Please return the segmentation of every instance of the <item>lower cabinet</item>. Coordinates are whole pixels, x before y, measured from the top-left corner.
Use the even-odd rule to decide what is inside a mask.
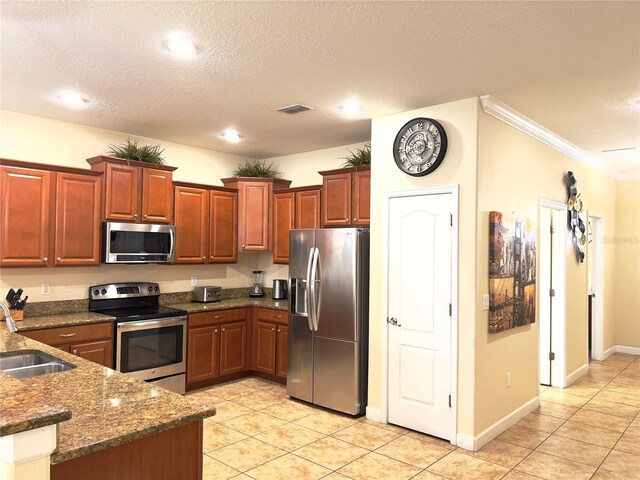
[[[246,370],[247,347],[247,308],[240,308],[188,314],[187,354],[187,387],[214,381],[227,375],[236,374]]]
[[[287,373],[288,327],[288,313],[284,311],[264,308],[257,308],[255,314],[254,340],[253,345],[253,370],[282,378],[286,378]]]
[[[114,368],[114,341],[113,322],[44,329],[19,332],[23,335],[46,344],[110,368]]]

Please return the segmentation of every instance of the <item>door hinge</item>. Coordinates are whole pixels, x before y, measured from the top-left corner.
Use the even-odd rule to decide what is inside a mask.
[[[453,226],[453,217],[451,213],[450,216],[450,226]]]
[[[452,405],[452,399],[450,394],[448,397],[448,402],[450,408]]]
[[[449,316],[452,316],[452,305],[450,302],[449,307]]]
[[[549,359],[550,361],[555,360],[555,354],[554,352],[550,352],[549,355]]]
[[[551,288],[549,291],[549,296],[551,297],[555,297],[555,289]]]
[[[555,230],[553,225],[550,225],[550,232],[551,234],[555,233]]]

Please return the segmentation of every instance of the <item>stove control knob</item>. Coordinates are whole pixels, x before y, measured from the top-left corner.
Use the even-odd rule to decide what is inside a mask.
[[[149,286],[148,289],[149,292],[152,292],[153,291],[153,287],[151,286]]]
[[[104,295],[108,292],[107,291],[106,289],[102,289],[101,292],[102,295]]]
[[[158,292],[158,288],[156,285],[154,288],[155,293],[156,292]]]
[[[97,289],[93,291],[93,294],[97,296],[100,293],[99,290],[97,290]]]

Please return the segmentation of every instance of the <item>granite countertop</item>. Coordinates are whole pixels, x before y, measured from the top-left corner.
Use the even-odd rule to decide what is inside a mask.
[[[219,302],[203,303],[193,302],[172,304],[166,305],[171,307],[185,310],[189,313],[194,313],[219,310],[233,308],[251,307],[253,306],[288,311],[289,306],[288,300],[274,300],[269,297],[255,298],[243,297],[245,298],[239,298],[225,299]]]
[[[20,335],[7,332],[4,326],[0,326],[0,352],[10,352],[28,350],[41,350],[78,367],[71,370],[18,380],[0,372],[0,435],[8,435],[59,422],[58,433],[58,450],[50,457],[53,464],[62,462],[208,417],[216,414],[214,408],[115,371]]]

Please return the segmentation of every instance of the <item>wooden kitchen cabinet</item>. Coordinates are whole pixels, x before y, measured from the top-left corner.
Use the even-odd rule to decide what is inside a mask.
[[[203,264],[208,263],[237,263],[237,191],[230,189],[216,188],[203,185],[180,182],[175,182],[175,204],[176,250],[175,263]]]
[[[225,187],[238,189],[238,251],[271,251],[272,198],[272,192],[288,187],[291,182],[287,180],[277,179],[242,177],[233,177],[221,179]]]
[[[194,313],[190,313],[188,317],[187,356],[187,376],[186,381],[188,389],[198,388],[221,381],[225,381],[237,374],[247,370],[247,308],[236,308]]]
[[[350,227],[361,226],[368,226],[370,222],[370,166],[364,167],[355,167],[319,172],[323,177],[322,200],[322,227],[346,226]]]
[[[65,351],[110,368],[114,368],[114,322],[106,322],[93,324],[63,327],[59,327],[36,330],[23,331],[19,333],[25,336]]]
[[[0,169],[1,196],[0,217],[0,266],[6,267],[51,266],[77,266],[98,265],[100,261],[100,211],[101,173],[69,167],[61,167],[3,159]]]
[[[87,159],[92,170],[104,172],[104,179],[102,192],[103,206],[102,220],[110,221],[137,222],[150,223],[171,223],[173,219],[173,192],[172,173],[177,167],[154,165],[148,163],[105,156],[100,156]]]
[[[273,193],[273,263],[280,264],[289,264],[289,230],[296,228],[321,228],[321,185],[316,186],[302,187],[280,190]]]
[[[253,338],[253,355],[252,370],[281,378],[286,378],[287,369],[288,333],[288,314],[286,311],[257,307],[255,314],[255,320]]]

